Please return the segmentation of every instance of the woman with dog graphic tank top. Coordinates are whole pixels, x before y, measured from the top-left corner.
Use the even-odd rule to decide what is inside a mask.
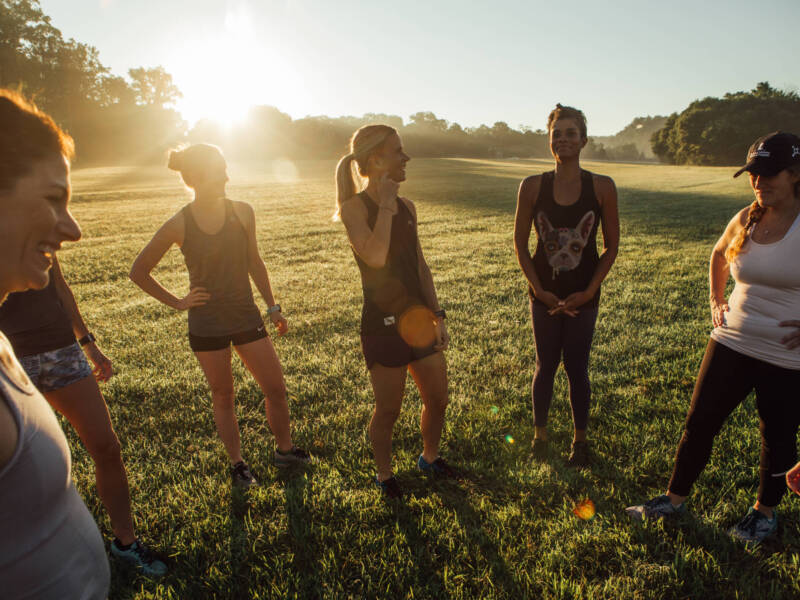
[[[616,258],[619,241],[619,225],[616,190],[613,179],[580,169],[579,154],[587,141],[585,117],[580,110],[558,104],[548,117],[549,146],[555,159],[555,170],[526,178],[520,185],[515,223],[514,240],[517,257],[528,283],[536,354],[536,368],[531,386],[535,433],[532,453],[537,461],[548,457],[547,423],[555,375],[562,358],[568,379],[574,428],[574,437],[567,465],[586,468],[590,463],[586,432],[591,394],[588,372],[589,358],[602,283]],[[529,251],[529,240],[533,227],[536,231],[537,243],[533,257]],[[603,233],[603,253],[598,253],[596,236],[599,226]]]

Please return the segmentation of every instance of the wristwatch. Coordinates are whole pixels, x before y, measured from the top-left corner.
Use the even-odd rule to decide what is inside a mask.
[[[281,307],[279,304],[275,304],[267,309],[267,314],[270,315],[276,312],[281,314]]]
[[[441,309],[433,312],[434,316],[443,320],[447,319],[446,318],[446,311],[443,309]]]
[[[87,345],[88,344],[95,342],[96,340],[95,336],[90,332],[89,333],[78,340],[79,345],[82,347]]]

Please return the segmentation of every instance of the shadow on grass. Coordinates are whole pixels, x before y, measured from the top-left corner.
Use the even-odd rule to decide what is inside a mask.
[[[292,557],[290,570],[295,575],[290,580],[288,597],[313,598],[320,594],[321,587],[318,571],[319,549],[320,545],[314,537],[312,517],[306,505],[306,494],[312,493],[312,471],[299,466],[279,471],[278,478],[284,488],[285,503],[288,520],[288,531],[293,559]]]
[[[229,550],[230,580],[229,589],[231,598],[245,598],[250,597],[249,585],[251,580],[252,557],[249,551],[248,534],[245,525],[245,519],[251,507],[250,498],[247,492],[233,486],[231,488],[229,530]]]

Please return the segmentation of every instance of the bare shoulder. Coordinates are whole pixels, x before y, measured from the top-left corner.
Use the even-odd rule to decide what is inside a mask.
[[[537,174],[535,175],[531,175],[523,179],[520,184],[518,194],[518,202],[522,202],[530,204],[530,207],[534,205],[538,196],[542,178],[542,174]]]
[[[183,208],[178,211],[163,224],[158,233],[168,237],[174,241],[183,238],[185,224]]]
[[[363,217],[366,215],[366,208],[358,195],[354,195],[343,202],[340,210],[341,216],[343,221],[354,218]]]
[[[751,207],[752,206],[748,205],[740,210],[732,219],[728,227],[735,225],[738,229],[744,228],[745,224],[746,225]]]
[[[237,217],[243,222],[247,223],[254,222],[255,218],[254,210],[249,203],[242,201],[231,201],[233,209],[235,212]]]
[[[596,193],[600,196],[605,197],[616,192],[616,188],[614,180],[609,176],[593,173],[592,174],[593,183]]]

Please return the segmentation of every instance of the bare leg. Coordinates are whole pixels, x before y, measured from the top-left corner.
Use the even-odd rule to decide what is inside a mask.
[[[421,415],[421,429],[423,441],[423,457],[426,462],[433,463],[439,455],[439,447],[448,401],[448,387],[446,361],[443,352],[437,352],[426,357],[411,363],[409,369],[421,394],[423,405]]]
[[[369,433],[378,472],[378,479],[384,481],[392,476],[391,459],[393,427],[400,413],[407,371],[406,367],[384,367],[376,362],[370,371],[370,377],[375,397],[375,409],[369,425]]]
[[[231,352],[229,347],[221,350],[197,352],[195,354],[204,372],[211,390],[213,413],[217,430],[232,464],[242,461],[240,437],[238,423],[235,412],[234,399],[233,378],[231,368]]]
[[[114,534],[123,545],[128,545],[136,539],[132,520],[130,495],[127,477],[121,455],[120,443],[114,431],[108,410],[94,376],[89,376],[63,388],[46,393],[45,396],[49,403],[71,423],[93,460],[98,494],[109,515]]]
[[[285,384],[279,359],[269,338],[264,338],[234,347],[245,365],[254,377],[265,396],[265,411],[267,420],[276,442],[278,449],[283,452],[291,450],[293,444],[291,435],[289,410],[287,401]]]

